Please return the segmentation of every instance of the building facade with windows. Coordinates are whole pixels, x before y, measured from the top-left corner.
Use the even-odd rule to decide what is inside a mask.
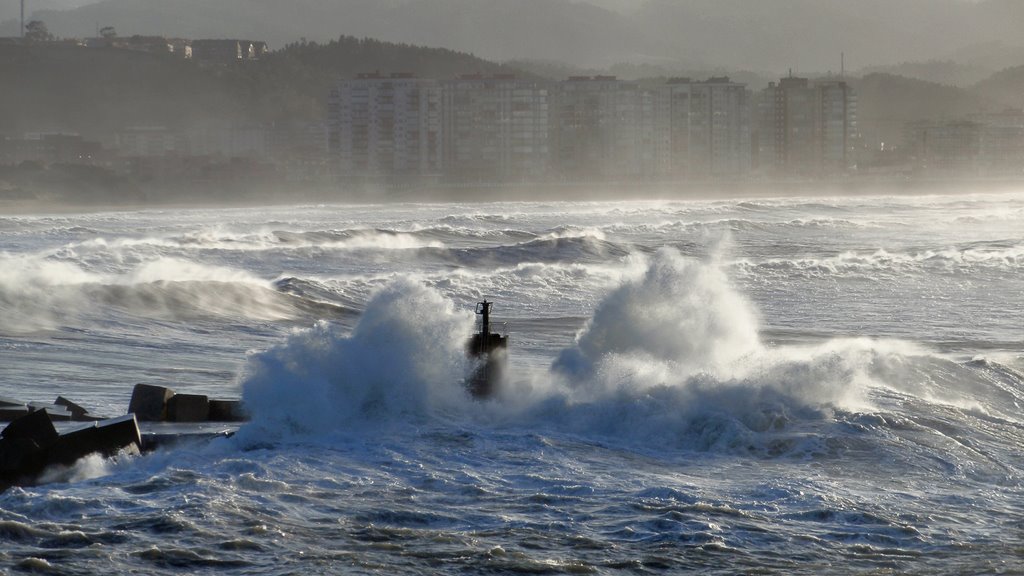
[[[655,177],[657,164],[655,157],[653,99],[651,92],[643,90],[635,83],[622,81],[610,76],[570,77],[558,85],[552,98],[551,112],[552,163],[561,178],[576,181],[609,180],[641,180]]]
[[[372,73],[341,81],[330,94],[328,126],[328,152],[330,159],[336,163],[340,176],[347,179],[439,178],[443,168],[441,105],[441,85],[435,80],[417,78],[410,74],[383,75]]]
[[[478,181],[525,182],[543,179],[547,176],[549,163],[549,129],[548,88],[538,83],[519,79],[512,75],[487,76],[477,75],[464,75],[443,84],[442,131],[443,143],[444,171],[447,178],[454,181]]]
[[[857,130],[857,109],[855,92],[845,81],[832,79],[815,81],[791,76],[771,84],[759,94],[755,107],[757,119],[755,156],[757,166],[761,171],[778,175],[804,177],[840,174],[856,168],[855,153]]]
[[[745,85],[732,82],[726,77],[714,77],[704,81],[696,82],[686,78],[673,79],[653,91],[654,105],[654,134],[653,139],[659,176],[677,179],[700,177],[735,177],[748,174],[751,164],[751,146],[750,97]]]

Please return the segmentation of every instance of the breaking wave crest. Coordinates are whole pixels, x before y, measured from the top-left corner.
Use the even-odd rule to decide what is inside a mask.
[[[82,264],[35,256],[21,257],[0,257],[0,263],[7,271],[0,278],[0,333],[28,333],[77,325],[90,319],[104,321],[112,314],[127,314],[140,317],[177,320],[202,318],[206,316],[237,317],[266,320],[291,318],[297,310],[317,306],[291,295],[281,293],[270,283],[238,270],[169,258],[146,261],[119,272],[97,272],[86,269]]]
[[[685,260],[675,250],[663,249],[656,253],[640,279],[626,282],[606,297],[598,306],[592,319],[579,335],[575,346],[564,351],[555,364],[556,370],[572,375],[574,380],[592,382],[595,375],[610,368],[609,362],[636,364],[636,369],[662,362],[671,363],[689,373],[704,371],[722,372],[741,358],[760,350],[757,332],[757,317],[752,305],[730,287],[724,274],[718,267]]]
[[[686,259],[673,249],[662,249],[649,257],[646,269],[625,280],[602,300],[574,344],[558,354],[549,371],[517,369],[513,358],[509,377],[497,397],[485,402],[471,402],[461,385],[469,368],[463,345],[471,329],[470,314],[458,312],[439,292],[408,279],[398,279],[375,294],[351,335],[326,322],[293,334],[287,341],[269,351],[252,356],[242,385],[244,398],[256,417],[240,434],[245,443],[327,432],[357,432],[410,422],[457,420],[465,425],[524,427],[667,449],[706,450],[801,457],[835,453],[864,440],[851,437],[846,428],[863,428],[865,414],[878,414],[882,422],[905,421],[903,397],[928,405],[976,411],[990,399],[992,382],[1006,387],[1004,374],[987,365],[987,381],[976,369],[934,356],[929,351],[903,341],[850,338],[803,346],[768,346],[760,340],[757,309],[731,285],[719,263]],[[928,382],[928,374],[953,373],[957,378]],[[1003,399],[1018,400],[1011,392],[1002,392]]]
[[[868,371],[874,358],[891,353],[884,344],[867,341],[835,341],[815,348],[771,348],[760,342],[758,315],[751,302],[733,288],[718,264],[685,259],[672,249],[663,249],[652,256],[647,270],[638,278],[624,282],[599,304],[592,319],[578,335],[575,345],[561,352],[552,367],[564,384],[564,391],[551,397],[545,407],[574,428],[607,436],[641,439],[646,443],[703,449],[758,445],[757,435],[782,431],[801,421],[817,422],[831,419],[837,409],[858,409],[867,406],[865,390],[872,378]]]
[[[824,273],[833,275],[852,274],[873,274],[923,270],[953,273],[987,269],[1002,270],[1016,270],[1024,267],[1024,245],[1008,242],[986,242],[960,246],[953,246],[939,250],[934,249],[896,252],[880,249],[871,252],[859,251],[847,251],[828,258],[770,259],[760,261],[740,260],[736,265],[742,268],[783,272]]]
[[[905,436],[898,422],[920,421],[920,427],[941,436],[954,429],[989,428],[994,438],[1019,438],[1024,434],[1012,407],[1024,404],[1020,376],[1006,366],[980,361],[962,365],[909,342],[860,338],[833,339],[816,345],[768,346],[759,339],[758,313],[746,297],[734,289],[718,264],[683,258],[674,250],[664,249],[651,256],[649,266],[641,276],[626,281],[603,300],[572,346],[562,352],[552,366],[557,377],[540,400],[522,412],[576,432],[613,441],[641,442],[644,446],[761,454],[768,456],[835,456],[868,443],[867,454],[920,440]],[[860,428],[865,418],[888,423],[867,439],[848,432]],[[941,449],[965,452],[949,441]],[[965,453],[952,459],[976,457]]]
[[[590,234],[580,235],[549,235],[518,244],[484,248],[436,249],[425,249],[420,251],[419,257],[429,256],[436,259],[465,267],[474,267],[513,266],[523,262],[538,262],[542,263],[561,262],[584,263],[600,263],[615,258],[620,258],[628,255],[629,251],[618,244]]]
[[[243,440],[278,438],[283,435],[352,430],[366,426],[394,423],[399,419],[424,417],[439,409],[465,401],[462,383],[468,369],[464,343],[472,324],[471,314],[456,312],[452,304],[435,291],[407,279],[400,279],[378,292],[371,300],[351,334],[343,335],[337,327],[321,322],[311,329],[296,332],[283,344],[250,358],[246,378],[242,384],[243,398],[253,415],[252,423],[241,431]]]

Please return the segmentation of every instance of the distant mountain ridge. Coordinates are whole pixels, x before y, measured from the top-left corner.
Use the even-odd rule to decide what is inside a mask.
[[[798,72],[839,71],[841,52],[845,52],[850,68],[891,65],[911,61],[945,60],[970,47],[1003,43],[1010,54],[1024,43],[1024,4],[1019,0],[985,0],[976,3],[963,0],[644,0],[627,9],[628,3],[592,0],[605,6],[571,0],[277,0],[105,0],[70,10],[36,10],[33,16],[43,20],[60,36],[94,35],[97,26],[114,26],[121,34],[159,34],[188,37],[240,37],[267,40],[274,48],[302,38],[324,41],[343,34],[467,51],[491,60],[526,59],[563,61],[577,66],[606,67],[620,62],[665,64],[689,69],[725,67],[777,73],[792,67]],[[1024,63],[1003,61],[991,70]],[[3,29],[11,33],[11,22]]]
[[[97,137],[132,126],[161,126],[176,129],[206,126],[287,124],[324,120],[329,91],[339,79],[374,70],[386,72],[406,71],[425,77],[448,78],[467,73],[495,74],[515,72],[507,67],[455,51],[345,37],[323,44],[295,44],[269,54],[253,65],[207,68],[175,57],[111,48],[86,48],[57,43],[33,45],[0,45],[0,110],[18,110],[17,114],[0,114],[0,134],[20,134],[26,132],[72,132]]]
[[[923,62],[906,62],[894,65],[869,67],[856,72],[861,76],[876,73],[880,73],[906,77],[949,86],[967,87],[985,79],[993,74],[994,70],[980,66],[960,63],[949,60],[942,61],[932,60]]]

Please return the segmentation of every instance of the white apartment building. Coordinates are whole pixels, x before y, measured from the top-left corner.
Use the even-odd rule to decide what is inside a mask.
[[[846,172],[856,167],[855,153],[857,134],[857,101],[852,87],[842,80],[821,80],[812,82],[807,79],[790,76],[774,83],[760,93],[757,104],[758,116],[758,166],[765,171],[790,176],[813,176]]]
[[[846,82],[839,80],[825,80],[816,82],[817,114],[819,121],[819,133],[820,158],[823,171],[829,173],[843,172],[856,167],[854,142],[857,131],[857,99],[852,89]]]
[[[331,159],[336,162],[342,178],[369,179],[414,178],[422,180],[439,177],[443,167],[441,128],[441,88],[436,80],[417,78],[410,74],[392,74],[388,76],[372,73],[341,81],[330,95],[328,127],[328,148]]]
[[[561,83],[552,97],[551,120],[553,166],[562,178],[579,181],[617,179],[644,179],[654,177],[656,166],[653,123],[653,99],[651,94],[640,89],[637,84],[618,80],[609,76],[573,77]]]
[[[653,91],[654,105],[654,142],[657,172],[661,176],[675,179],[689,177],[736,177],[748,173],[751,166],[751,127],[750,96],[744,84],[732,82],[725,76],[698,82],[685,78],[674,79]]]
[[[443,148],[445,175],[453,181],[502,182],[528,182],[544,178],[548,172],[549,154],[549,109],[547,88],[536,83],[518,79],[513,75],[488,76],[476,75],[464,75],[445,83],[443,93]]]

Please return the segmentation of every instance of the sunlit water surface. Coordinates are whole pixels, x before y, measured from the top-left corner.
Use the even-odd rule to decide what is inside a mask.
[[[180,391],[243,398],[255,416],[233,439],[107,461],[94,457],[51,475],[57,482],[0,493],[0,571],[32,570],[58,574],[127,573],[351,574],[452,573],[806,573],[988,573],[1024,571],[1024,194],[668,202],[455,204],[172,210],[0,218],[0,396],[47,402],[60,393],[103,415],[124,413],[134,383],[162,384]],[[471,401],[460,383],[472,366],[462,353],[477,301],[486,297],[511,338],[510,368],[497,398]]]

